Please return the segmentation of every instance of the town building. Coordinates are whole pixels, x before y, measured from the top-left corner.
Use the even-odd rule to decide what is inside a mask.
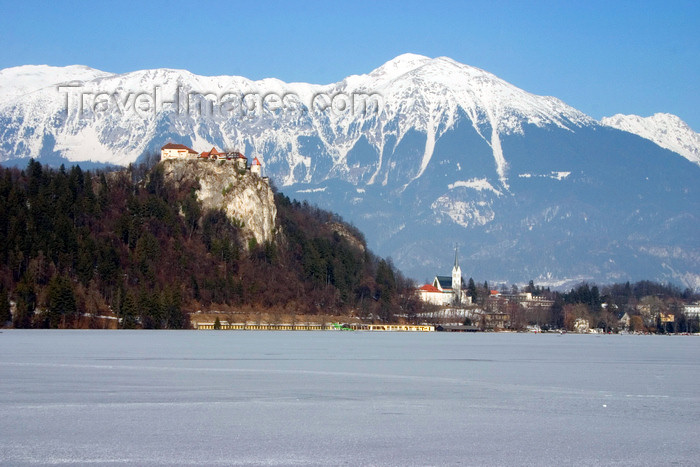
[[[659,315],[659,319],[661,323],[674,323],[675,321],[675,315],[671,313],[660,312]]]
[[[632,321],[630,314],[628,312],[624,312],[619,319],[618,322],[621,328],[625,329],[629,329]]]
[[[524,309],[529,310],[540,308],[550,308],[554,303],[554,301],[540,296],[535,296],[530,292],[510,293],[512,294],[502,293],[492,289],[491,294],[492,297],[504,299],[508,302],[514,302],[520,304]]]
[[[687,318],[694,319],[700,318],[700,302],[696,302],[698,303],[689,304],[685,304],[683,308],[684,308],[684,312]]]
[[[482,323],[483,329],[488,330],[499,330],[506,329],[509,324],[509,317],[507,313],[497,312],[485,312],[481,314],[482,318]]]

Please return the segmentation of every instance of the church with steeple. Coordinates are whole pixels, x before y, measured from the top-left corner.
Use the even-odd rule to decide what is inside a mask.
[[[471,297],[467,295],[466,291],[463,287],[464,281],[458,259],[458,250],[455,248],[455,258],[451,276],[436,275],[433,280],[432,284],[426,284],[419,288],[418,291],[421,300],[427,303],[443,306],[460,306],[471,305]]]

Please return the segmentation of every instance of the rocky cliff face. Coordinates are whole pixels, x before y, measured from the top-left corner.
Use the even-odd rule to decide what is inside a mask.
[[[229,219],[234,223],[242,226],[242,231],[246,239],[254,238],[259,243],[274,240],[276,212],[273,192],[268,181],[248,171],[243,172],[237,169],[233,163],[228,161],[192,160],[162,160],[165,179],[180,184],[184,181],[197,180],[200,187],[195,194],[205,209],[223,209]]]

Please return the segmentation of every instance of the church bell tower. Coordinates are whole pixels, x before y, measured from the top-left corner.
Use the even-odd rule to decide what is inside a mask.
[[[458,249],[456,246],[455,251],[455,257],[454,266],[452,272],[452,289],[454,293],[454,302],[457,306],[461,303],[462,275],[458,260]]]

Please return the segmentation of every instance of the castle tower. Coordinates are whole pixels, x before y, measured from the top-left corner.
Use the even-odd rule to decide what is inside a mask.
[[[455,248],[455,259],[454,266],[452,272],[452,289],[454,293],[454,302],[457,306],[461,303],[462,275],[461,269],[458,262],[458,250],[459,249]]]
[[[262,166],[260,162],[257,157],[255,157],[250,167],[251,173],[255,174],[259,176],[262,176],[261,170]]]

